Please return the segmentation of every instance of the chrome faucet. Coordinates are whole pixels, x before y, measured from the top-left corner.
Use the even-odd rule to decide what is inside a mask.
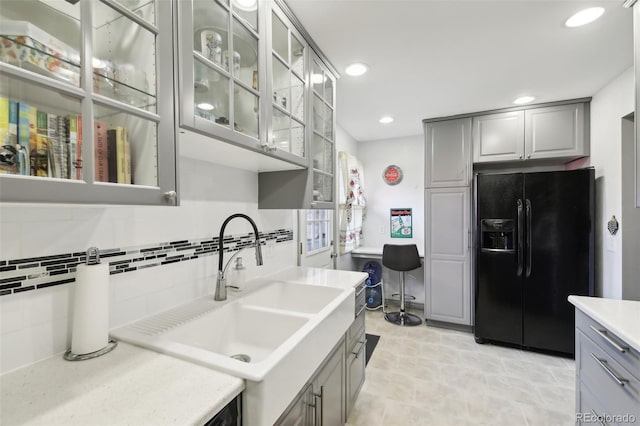
[[[218,245],[219,263],[214,300],[219,301],[227,300],[227,288],[225,275],[227,268],[235,256],[239,254],[241,250],[238,250],[229,260],[223,269],[223,258],[224,254],[223,249],[224,230],[229,222],[236,217],[240,217],[245,219],[249,222],[253,229],[255,237],[255,248],[256,262],[257,266],[261,266],[263,262],[259,234],[256,224],[250,217],[244,214],[239,213],[229,216],[223,223],[220,232]]]

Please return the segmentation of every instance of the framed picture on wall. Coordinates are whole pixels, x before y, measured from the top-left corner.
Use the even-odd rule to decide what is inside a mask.
[[[391,238],[412,238],[412,208],[392,208],[390,211],[390,234]]]

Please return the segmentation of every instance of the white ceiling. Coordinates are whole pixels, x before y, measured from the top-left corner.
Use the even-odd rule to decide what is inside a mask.
[[[422,119],[514,106],[511,102],[520,95],[533,95],[536,103],[592,96],[602,87],[633,65],[632,11],[622,7],[623,0],[596,1],[582,0],[510,0],[494,1],[472,0],[285,0],[319,47],[341,74],[337,87],[337,123],[359,142],[422,134]],[[584,27],[569,29],[564,26],[565,20],[576,11],[593,6],[605,6],[606,12],[600,19]],[[351,62],[365,62],[371,70],[362,77],[349,77],[343,70]],[[393,124],[383,125],[377,122],[384,115],[395,117]]]

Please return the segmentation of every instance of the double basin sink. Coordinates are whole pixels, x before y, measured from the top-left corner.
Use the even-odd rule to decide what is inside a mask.
[[[298,392],[346,331],[353,320],[354,300],[352,287],[317,285],[273,280],[257,279],[247,283],[246,289],[239,293],[229,292],[229,300],[215,303],[212,297],[206,297],[115,330],[110,333],[115,338],[218,370],[246,380],[245,399],[251,404],[245,405],[245,417],[259,425],[273,422]]]

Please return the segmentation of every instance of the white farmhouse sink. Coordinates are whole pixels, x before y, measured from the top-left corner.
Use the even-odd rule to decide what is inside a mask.
[[[199,299],[177,308],[111,331],[111,335],[118,339],[196,363],[245,379],[244,410],[246,424],[273,424],[352,323],[354,315],[353,287],[344,288],[258,279],[247,283],[247,291],[240,293],[228,293],[229,301],[215,302],[212,297]]]
[[[266,358],[289,338],[308,321],[308,317],[294,315],[290,313],[286,314],[264,310],[258,307],[248,306],[237,302],[223,306],[161,335],[162,339],[198,348],[245,362],[260,362]]]
[[[345,290],[339,288],[313,285],[302,285],[293,283],[279,282],[274,282],[245,296],[240,299],[240,303],[270,308],[305,313],[318,313]]]

